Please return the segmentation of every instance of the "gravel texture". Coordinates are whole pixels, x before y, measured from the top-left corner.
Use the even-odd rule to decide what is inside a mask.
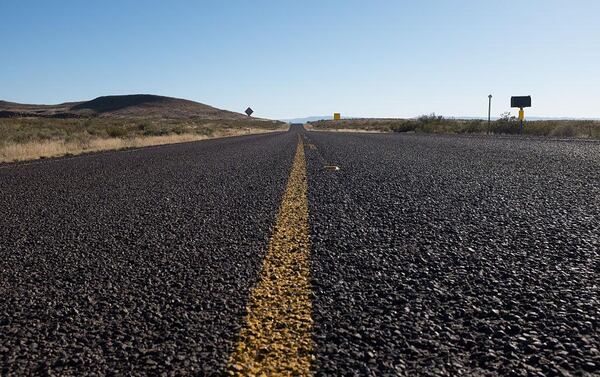
[[[312,370],[318,375],[600,375],[600,143],[514,138],[324,133],[305,133],[311,251],[311,275],[315,357]],[[257,281],[296,151],[298,129],[289,132],[209,141],[11,165],[0,165],[0,375],[222,375],[239,337],[251,288]]]
[[[96,375],[221,374],[241,328],[250,287],[256,280],[285,187],[297,143],[297,135],[292,132],[225,139],[44,161],[32,164],[0,166],[0,375]]]
[[[259,281],[252,290],[247,307],[247,314],[244,327],[240,333],[238,344],[230,359],[228,374],[236,376],[311,376],[313,354],[311,293],[310,272],[310,243],[308,217],[306,163],[303,144],[300,137],[297,150],[274,230],[264,260]]]
[[[587,142],[481,137],[308,133],[307,150],[310,225],[312,230],[313,312],[317,353],[315,369],[317,375],[585,375],[600,374],[600,143]],[[324,165],[339,165],[340,171],[325,171]]]

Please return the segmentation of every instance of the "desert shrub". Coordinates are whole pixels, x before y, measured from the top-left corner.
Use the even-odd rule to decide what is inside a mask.
[[[167,135],[171,132],[170,131],[165,125],[164,127],[158,124],[149,123],[145,123],[143,127],[143,132],[141,133],[145,136],[160,136]],[[138,125],[138,129],[140,129],[140,125]]]
[[[490,128],[490,132],[496,134],[518,134],[520,131],[520,124],[517,122],[496,122],[492,124]]]
[[[561,125],[557,125],[550,130],[549,135],[553,136],[562,137],[573,137],[577,136],[577,131],[576,133],[575,125],[571,124],[559,124]]]
[[[172,129],[172,130],[175,134],[180,135],[186,133],[186,129],[182,126],[177,126]]]
[[[485,131],[485,128],[481,120],[470,120],[464,122],[457,127],[457,133],[480,133]]]
[[[170,133],[168,129],[157,127],[152,129],[144,131],[143,135],[144,134],[146,136],[160,136],[167,135]]]
[[[67,143],[74,143],[78,144],[81,148],[87,148],[91,142],[95,137],[87,132],[80,132],[78,133],[74,133],[66,135],[63,138],[54,140],[62,140]]]
[[[137,124],[137,129],[140,131],[144,131],[150,129],[152,126],[152,124],[148,122],[141,122]]]
[[[103,128],[94,126],[91,126],[85,131],[91,135],[98,136],[103,136],[105,131]]]
[[[445,119],[443,116],[434,113],[427,115],[423,115],[417,118],[415,122],[416,124],[415,131],[425,133],[455,133],[460,132],[462,126],[461,122],[453,119]]]
[[[582,123],[581,130],[581,134],[591,138],[600,138],[600,122],[596,121],[585,121],[583,125]]]
[[[127,136],[128,132],[124,127],[117,127],[113,126],[108,128],[107,129],[106,131],[109,137],[117,138],[118,137],[123,137]]]
[[[432,122],[424,122],[426,123],[419,124],[415,130],[416,132],[423,133],[438,133],[441,131],[439,126],[440,125]]]
[[[435,113],[432,113],[428,115],[422,115],[416,119],[418,122],[423,125],[427,124],[440,123],[444,120],[443,116],[439,115],[438,117]]]
[[[208,124],[207,125],[203,125],[195,129],[195,133],[199,135],[206,136],[210,136],[215,132],[215,128],[214,125]]]
[[[497,120],[491,122],[488,127],[488,122],[480,119],[469,120],[459,119],[449,119],[434,114],[424,115],[416,119],[350,119],[338,121],[327,120],[310,122],[311,126],[315,129],[325,130],[330,129],[348,129],[428,133],[481,133],[504,134],[525,134],[539,136],[550,136],[600,138],[600,122],[596,121],[576,120],[553,120],[525,122],[521,131],[519,119],[506,112]]]
[[[511,116],[510,112],[504,112],[501,116],[497,121],[493,122],[490,126],[489,132],[496,134],[515,134],[520,133],[520,124],[515,116]]]

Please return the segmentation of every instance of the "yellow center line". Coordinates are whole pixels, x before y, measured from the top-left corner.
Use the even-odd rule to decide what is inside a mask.
[[[247,315],[236,347],[229,360],[228,367],[228,374],[265,376],[280,375],[307,376],[311,374],[311,363],[313,359],[312,320],[312,307],[310,299],[310,250],[308,216],[306,165],[303,138],[299,137],[296,153],[284,196],[278,214],[274,231],[270,240],[258,284],[252,289],[247,307]]]

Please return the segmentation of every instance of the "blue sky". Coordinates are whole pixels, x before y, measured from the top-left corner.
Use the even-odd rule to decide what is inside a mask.
[[[337,110],[347,116],[405,117],[434,112],[446,115],[484,116],[487,112],[487,94],[493,94],[493,116],[509,110],[510,95],[532,95],[534,106],[525,113],[534,116],[600,117],[600,1],[592,0],[502,0],[338,1],[334,0],[270,1],[145,1],[137,0],[60,1],[1,0],[0,5],[0,99],[29,103],[57,103],[113,94],[148,93],[187,98],[234,111],[253,106],[258,117],[284,118],[329,114]]]

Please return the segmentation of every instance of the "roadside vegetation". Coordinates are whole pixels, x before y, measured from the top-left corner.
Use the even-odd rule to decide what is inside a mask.
[[[487,120],[465,120],[445,118],[434,114],[421,116],[415,119],[350,119],[334,121],[330,120],[311,122],[310,127],[315,130],[344,130],[357,131],[361,130],[375,132],[407,132],[445,134],[519,134],[539,136],[567,137],[600,139],[600,121],[572,120],[525,121],[522,132],[518,119],[505,112],[500,119],[492,121],[488,126]]]
[[[202,119],[180,120],[159,120],[99,118],[54,119],[53,118],[0,118],[0,162],[16,161],[83,153],[87,152],[183,142],[213,138],[267,132],[287,129],[287,125],[281,122],[256,119],[232,120],[206,120]]]

